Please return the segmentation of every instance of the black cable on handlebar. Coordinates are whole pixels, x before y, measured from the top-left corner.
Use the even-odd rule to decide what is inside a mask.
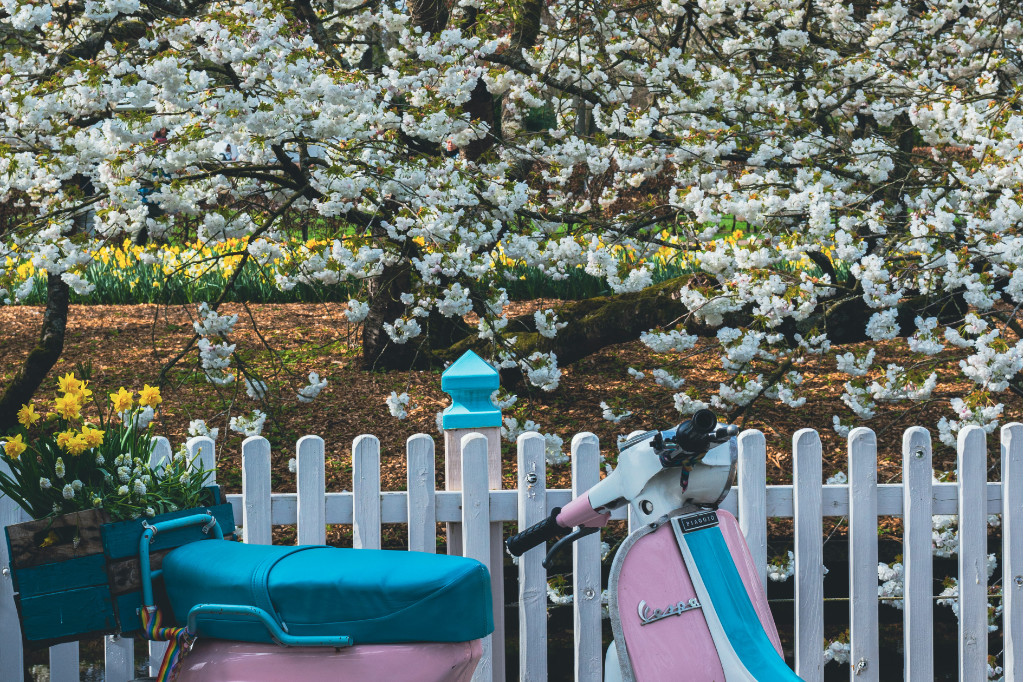
[[[566,546],[570,545],[581,538],[599,531],[600,527],[581,527],[572,533],[558,540],[550,549],[542,562],[542,566],[547,569],[553,558],[560,550]]]
[[[564,527],[557,523],[557,516],[561,511],[561,507],[555,507],[549,517],[519,533],[508,538],[505,542],[506,547],[509,553],[514,556],[520,556],[529,550],[550,540],[558,538],[570,532],[570,528]]]

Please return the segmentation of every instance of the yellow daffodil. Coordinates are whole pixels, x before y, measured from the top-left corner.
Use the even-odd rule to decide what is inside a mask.
[[[120,413],[131,409],[134,405],[134,392],[129,392],[122,386],[117,393],[113,393],[109,395],[114,411]]]
[[[89,447],[87,441],[80,435],[76,435],[68,441],[67,450],[70,454],[76,456],[81,454]]]
[[[68,394],[55,399],[54,404],[54,410],[62,417],[68,420],[77,419],[80,417],[81,401],[79,394]]]
[[[68,431],[60,432],[57,436],[56,440],[58,447],[67,451],[69,442],[77,435],[75,431],[70,430]]]
[[[104,437],[104,431],[84,425],[82,429],[80,437],[86,444],[90,448],[95,448],[102,444]]]
[[[139,403],[142,406],[146,406],[155,408],[162,402],[162,399],[158,387],[153,387],[147,384],[146,384],[140,392]]]
[[[7,440],[4,446],[4,449],[7,456],[13,459],[17,459],[27,449],[27,445],[24,442],[21,434],[17,434],[16,436]]]
[[[60,392],[67,394],[68,393],[75,393],[79,392],[83,385],[81,381],[74,376],[74,374],[69,372],[69,373],[62,377],[58,377],[59,388]]]
[[[78,397],[80,403],[84,405],[89,400],[93,393],[93,391],[88,387],[89,381],[80,381],[77,390],[69,390],[67,395],[74,395]]]
[[[19,423],[28,430],[31,426],[42,417],[36,413],[35,414],[34,407],[30,404],[26,404],[18,411],[17,416]]]

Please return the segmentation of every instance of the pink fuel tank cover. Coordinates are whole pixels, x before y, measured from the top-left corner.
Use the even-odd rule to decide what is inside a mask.
[[[284,647],[275,645],[200,638],[182,660],[176,682],[319,682],[323,681],[356,682],[401,680],[407,682],[470,682],[482,652],[481,641],[442,643],[370,644],[338,649],[327,647]]]
[[[715,646],[700,607],[642,624],[640,610],[649,618],[656,609],[664,612],[669,607],[695,598],[696,594],[670,524],[666,523],[652,533],[641,538],[630,548],[621,568],[617,592],[619,615],[623,634],[636,679],[643,681],[686,679],[691,682],[723,681],[725,674],[717,655]],[[782,655],[781,643],[754,563],[735,518],[727,511],[717,510],[719,526],[759,619],[775,649]]]

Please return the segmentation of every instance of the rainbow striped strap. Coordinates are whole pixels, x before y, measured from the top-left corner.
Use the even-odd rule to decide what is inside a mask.
[[[165,641],[169,642],[159,670],[156,676],[156,682],[169,682],[182,655],[190,646],[194,639],[185,627],[162,627],[162,613],[154,606],[148,606],[141,609],[142,628],[144,636],[151,641]]]

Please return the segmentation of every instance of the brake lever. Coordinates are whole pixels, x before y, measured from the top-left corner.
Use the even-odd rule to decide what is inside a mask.
[[[570,544],[581,538],[599,531],[600,527],[586,527],[584,526],[557,540],[548,552],[542,562],[542,566],[546,569],[556,553],[562,549],[565,545]]]

